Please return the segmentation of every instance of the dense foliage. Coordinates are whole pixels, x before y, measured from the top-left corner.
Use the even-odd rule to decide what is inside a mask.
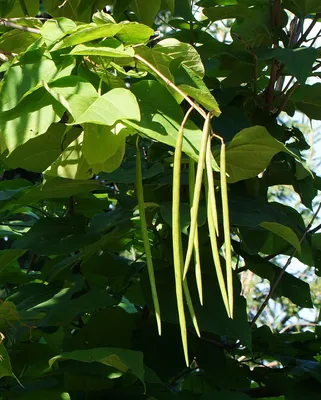
[[[287,271],[291,261],[297,259],[311,268],[311,274],[320,274],[321,235],[312,225],[319,211],[314,201],[321,186],[320,178],[304,162],[309,145],[302,131],[291,123],[296,110],[313,119],[321,119],[321,83],[307,84],[307,79],[319,76],[320,52],[311,33],[321,17],[320,0],[201,0],[194,4],[187,0],[112,0],[91,1],[85,0],[0,0],[0,58],[1,62],[0,129],[1,168],[0,195],[0,357],[0,397],[4,399],[145,399],[245,400],[251,398],[318,399],[321,392],[321,329],[317,326],[301,332],[271,330],[262,318],[269,299],[286,299],[293,309],[313,308],[309,283]],[[172,224],[173,160],[178,132],[190,102],[195,105],[184,128],[180,207],[182,246],[186,252],[190,223],[189,160],[198,161],[204,119],[202,113],[213,112],[212,163],[220,228],[218,237],[221,265],[226,265],[219,174],[221,137],[226,144],[226,160],[234,276],[234,317],[229,319],[224,306],[212,258],[205,194],[201,192],[198,229],[204,303],[200,305],[193,260],[187,278],[202,338],[198,338],[186,310],[190,366],[185,366],[177,309],[173,262]],[[148,233],[162,320],[162,336],[158,335],[146,261],[143,232]],[[308,222],[290,203],[271,201],[270,190],[277,185],[292,185],[309,215]],[[253,307],[253,292],[242,289],[241,277],[248,271],[270,282],[270,292]],[[139,154],[142,160],[143,191],[147,230],[141,229],[143,213],[138,212],[136,163]]]

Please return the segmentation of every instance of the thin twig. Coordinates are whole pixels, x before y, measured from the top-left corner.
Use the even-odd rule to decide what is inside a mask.
[[[280,329],[279,334],[281,334],[294,327],[298,327],[302,326],[300,327],[313,326],[318,326],[318,324],[316,323],[293,323],[291,324],[290,324],[285,327],[281,330]]]
[[[274,90],[275,84],[278,79],[278,68],[279,70],[278,63],[275,57],[272,60],[270,74],[270,79],[268,84],[265,90],[265,109],[270,112],[271,108],[274,98]]]
[[[302,43],[306,41],[307,37],[311,31],[314,27],[319,18],[320,18],[320,14],[316,14],[315,18],[314,19],[298,41],[294,44],[293,42],[293,49],[298,48],[300,47]],[[285,65],[283,64],[281,64],[278,69],[276,79],[279,79],[284,69]]]
[[[305,31],[301,37],[297,42],[295,46],[295,48],[297,48],[301,46],[306,40],[308,36],[318,21],[320,17],[320,13],[317,13],[310,24],[306,31]]]
[[[315,228],[311,229],[310,232],[312,234],[316,233],[321,227],[321,224],[318,224]]]
[[[293,258],[296,254],[298,249],[294,249],[291,255],[280,272],[279,276],[271,287],[269,292],[264,301],[260,307],[258,311],[254,317],[250,325],[251,329],[253,328],[257,320],[263,312],[269,301],[273,295],[283,276],[286,271],[287,267],[291,264]],[[300,244],[302,243],[306,236],[309,232],[311,227],[317,216],[321,208],[321,201],[310,222],[306,228],[300,240]]]
[[[321,66],[321,62],[318,62],[312,69],[312,71],[314,71],[320,68]]]
[[[312,41],[309,47],[313,47],[316,41],[320,36],[321,32],[321,29],[320,29],[315,37],[309,40],[313,40]]]
[[[3,18],[0,18],[0,24],[4,25],[5,27],[9,27],[11,28],[20,30],[25,31],[31,33],[38,34],[40,35],[41,33],[39,29],[33,28],[28,27],[16,24],[7,19]]]
[[[62,4],[57,7],[60,8],[61,8],[65,6],[68,0],[65,0]]]
[[[279,116],[279,115],[283,110],[286,106],[291,97],[298,86],[300,85],[299,82],[295,82],[293,86],[289,89],[285,95],[281,104],[277,110],[274,114],[275,117]]]
[[[290,87],[293,82],[293,80],[296,78],[292,77],[291,77],[288,82],[285,86],[280,94],[275,97],[276,98],[278,98],[286,93]]]

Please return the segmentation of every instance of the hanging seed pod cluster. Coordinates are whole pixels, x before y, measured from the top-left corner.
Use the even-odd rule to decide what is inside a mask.
[[[196,332],[199,337],[200,332],[187,281],[187,274],[193,255],[195,264],[195,275],[200,304],[203,304],[203,297],[201,267],[198,233],[198,219],[200,196],[203,184],[205,189],[207,209],[207,216],[210,240],[213,260],[222,297],[227,314],[231,318],[233,318],[233,294],[232,263],[230,233],[229,214],[226,174],[225,147],[223,139],[212,132],[211,127],[211,120],[214,115],[214,110],[207,113],[179,88],[148,61],[136,53],[134,58],[144,65],[166,84],[170,88],[179,94],[191,106],[184,117],[177,135],[174,157],[173,170],[172,224],[173,256],[176,296],[180,329],[185,359],[187,366],[189,365],[187,337],[187,329],[184,304],[184,297]],[[204,118],[204,123],[199,152],[197,168],[195,168],[195,161],[191,159],[189,163],[189,181],[190,215],[191,219],[187,250],[184,258],[181,233],[180,210],[181,165],[184,128],[193,108]],[[161,323],[160,310],[154,273],[147,233],[147,229],[145,217],[140,155],[137,148],[136,165],[137,194],[141,219],[141,226],[152,295],[159,333],[161,332]],[[226,273],[226,283],[223,274],[220,259],[220,255],[217,240],[219,229],[215,193],[215,185],[212,167],[213,156],[211,149],[211,140],[214,136],[221,141],[220,162],[220,183],[222,204]]]
[[[201,191],[204,185],[206,199],[208,227],[213,260],[223,301],[228,316],[233,319],[233,291],[231,245],[230,236],[229,211],[228,205],[225,158],[225,145],[222,139],[211,132],[211,120],[214,114],[210,112],[206,114],[202,110],[202,115],[205,119],[199,151],[199,156],[197,167],[195,161],[190,158],[189,165],[189,184],[190,214],[191,220],[187,248],[185,258],[182,245],[180,211],[181,168],[182,158],[182,148],[184,132],[184,127],[194,106],[193,104],[185,115],[178,132],[174,156],[173,172],[172,223],[173,257],[176,296],[179,322],[184,353],[186,364],[189,365],[186,320],[184,304],[186,304],[196,332],[199,337],[200,332],[189,289],[187,279],[189,266],[194,255],[195,276],[200,303],[203,305],[203,298],[201,264],[198,233],[198,216]],[[147,233],[144,205],[140,152],[137,145],[136,164],[137,193],[141,222],[141,226],[152,295],[159,334],[161,333],[161,322],[160,309],[149,243]],[[214,135],[221,140],[220,163],[220,182],[223,217],[223,230],[225,246],[226,282],[222,269],[217,238],[219,234],[219,228],[215,192],[215,185],[212,165],[213,157],[211,149],[211,139]]]

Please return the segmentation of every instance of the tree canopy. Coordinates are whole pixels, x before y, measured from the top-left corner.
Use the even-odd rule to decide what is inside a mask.
[[[309,120],[321,120],[320,50],[319,46],[321,7],[319,0],[48,0],[1,0],[0,5],[0,327],[0,399],[118,399],[181,400],[317,399],[321,392],[321,332],[318,318],[301,326],[300,311],[314,317],[320,303],[318,281],[320,273],[321,237],[318,225],[320,178],[314,165],[308,162],[311,146],[306,134],[307,126],[295,124],[299,112]],[[290,264],[305,265],[303,274],[294,273]]]

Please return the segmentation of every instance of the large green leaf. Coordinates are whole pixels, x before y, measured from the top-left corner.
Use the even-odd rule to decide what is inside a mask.
[[[122,372],[130,372],[136,376],[140,381],[144,383],[144,377],[143,354],[140,352],[131,350],[115,348],[97,348],[85,350],[78,350],[70,352],[66,352],[54,357],[48,362],[51,367],[56,361],[71,360],[75,360],[88,363],[98,362],[115,368]]]
[[[180,65],[179,70],[174,72],[175,75],[175,82],[179,83],[179,88],[187,95],[191,97],[196,100],[196,102],[200,104],[204,107],[209,111],[215,111],[215,116],[218,117],[221,113],[218,105],[215,99],[209,90],[204,83],[191,69],[184,65]],[[174,92],[173,94],[175,98],[179,99],[179,102],[183,100],[182,96]],[[186,73],[181,75],[181,70],[182,70]],[[175,72],[179,72],[179,76]]]
[[[97,26],[96,24],[89,24],[80,26],[76,32],[72,33],[68,36],[59,41],[53,46],[52,51],[53,51],[69,47],[99,39],[107,37],[114,37],[117,33],[121,31],[122,27],[120,24],[111,24],[101,25]]]
[[[9,199],[15,196],[20,192],[26,189],[27,188],[32,186],[30,182],[24,179],[15,179],[17,180],[5,181],[0,182],[0,201],[4,201]]]
[[[317,0],[284,0],[283,4],[284,4],[285,9],[286,8],[295,14],[301,17],[304,17],[310,14],[321,12],[321,5],[319,1]]]
[[[23,168],[29,171],[38,172],[42,172],[52,164],[59,156],[64,148],[69,145],[70,142],[82,132],[76,128],[69,129],[66,131],[64,124],[52,124],[46,132],[42,135],[32,138],[12,151],[9,156],[5,159],[5,163],[11,168]]]
[[[42,25],[41,29],[41,33],[48,47],[58,40],[69,34],[73,33],[77,28],[76,23],[70,19],[61,17],[59,17],[54,20],[46,20],[44,24]]]
[[[94,242],[99,239],[99,235],[95,234],[86,234],[86,222],[84,216],[74,216],[76,217],[56,218],[47,218],[39,220],[36,223],[23,238],[15,242],[15,248],[22,249],[30,249],[39,254],[53,254],[57,255],[62,254],[67,254],[82,248]]]
[[[16,0],[12,0],[8,1],[1,1],[0,4],[0,16],[2,17],[6,17],[10,12],[13,8],[15,1]]]
[[[140,22],[147,25],[152,26],[155,18],[160,9],[161,4],[161,0],[152,0],[154,1],[146,0],[133,0],[131,4],[131,7],[134,11],[138,18]]]
[[[306,80],[312,73],[312,67],[317,57],[317,50],[313,47],[293,49],[285,49],[280,47],[275,50],[275,57],[286,66],[290,74],[296,77],[300,84],[304,84]]]
[[[271,32],[271,27],[269,23],[270,7],[267,2],[263,2],[263,4],[259,4],[249,8],[241,10],[237,16],[236,20],[232,27],[232,33],[236,33],[236,35],[246,42],[247,46],[260,47],[264,45],[271,46],[273,34]],[[288,18],[285,12],[281,8],[279,19],[279,24],[282,26],[286,25]],[[228,7],[223,7],[223,9],[228,8],[239,7],[237,6],[232,6]],[[242,7],[242,4],[238,6]]]
[[[140,120],[140,111],[135,97],[128,89],[116,88],[99,97],[86,109],[78,108],[74,113],[80,116],[72,123],[76,124],[93,123],[112,126],[119,120],[127,119]]]
[[[118,24],[112,23],[101,25],[97,25],[93,23],[88,25],[83,25],[75,32],[59,41],[51,50],[54,51],[65,48],[99,39],[117,36],[122,41],[129,44],[140,43],[148,40],[153,33],[153,30],[146,26],[132,22],[123,22]]]
[[[125,128],[121,123],[110,129],[111,127],[92,124],[84,124],[84,138],[82,148],[83,155],[89,164],[95,164],[104,163],[107,159],[111,158],[122,145],[124,145],[126,136],[130,133],[130,130]]]
[[[312,303],[309,284],[301,280],[287,272],[285,272],[282,277],[274,294],[275,297],[284,296],[290,299],[294,303],[300,306],[309,308],[314,307]],[[270,281],[271,285],[277,280],[281,272],[280,268],[274,264],[258,256],[250,256],[244,253],[242,253],[247,267],[253,272],[261,277]]]
[[[67,198],[75,195],[81,193],[91,192],[93,190],[98,190],[100,187],[100,182],[92,180],[79,180],[56,178],[51,178],[39,185],[35,185],[29,190],[27,190],[16,200],[17,204],[25,205],[45,199],[50,199]]]
[[[132,314],[130,315],[120,307],[108,307],[94,314],[84,328],[76,334],[72,345],[74,349],[102,347],[108,347],[128,349],[132,348],[131,344],[133,332],[136,328],[137,314]],[[97,279],[99,279],[99,275],[97,275]],[[103,269],[106,266],[102,266]]]
[[[316,83],[312,85],[305,85],[300,87],[294,92],[293,99],[297,108],[308,116],[309,118],[319,120],[321,119],[321,83]]]
[[[4,77],[4,79],[1,94],[1,111],[6,111],[13,108],[28,94],[39,87],[42,81],[46,82],[66,76],[70,74],[75,65],[72,59],[63,57],[60,59],[60,63],[56,63],[48,54],[43,54],[43,51],[39,51],[29,57],[22,58],[20,63],[14,64],[9,68]],[[26,75],[30,78],[25,79]]]
[[[74,119],[80,117],[85,110],[99,97],[97,90],[95,88],[90,82],[83,78],[78,76],[70,76],[58,80],[48,85],[44,81],[44,87],[51,95],[56,101],[58,101],[70,112]]]
[[[229,18],[243,17],[244,18],[248,16],[249,12],[248,7],[245,6],[247,5],[240,4],[236,4],[238,5],[223,6],[209,7],[204,9],[203,11],[206,16],[213,22],[224,19]]]
[[[98,173],[103,172],[110,173],[118,169],[120,166],[122,162],[125,155],[126,148],[125,137],[123,137],[123,139],[120,143],[113,155],[109,156],[103,163],[98,163],[90,164],[92,169],[94,173]]]
[[[12,30],[2,35],[0,40],[1,50],[10,53],[19,53],[24,51],[39,38],[38,34],[28,32],[21,30]]]
[[[154,48],[150,49],[146,47],[139,48],[135,51],[152,65],[168,79],[176,84],[185,94],[189,95],[209,110],[216,110],[216,115],[220,114],[219,108],[216,101],[202,80],[204,76],[204,68],[200,56],[193,46],[186,43],[182,43],[175,39],[166,39],[159,42]],[[163,84],[165,84],[162,79],[145,65],[140,63],[140,68],[146,69],[151,73]],[[172,94],[180,103],[184,98],[172,89]]]
[[[298,238],[291,228],[285,226],[274,222],[264,222],[260,224],[260,225],[266,229],[274,233],[289,242],[294,248],[300,252],[301,250],[301,246]]]
[[[149,39],[154,33],[153,29],[145,25],[126,21],[122,23],[122,27],[121,31],[116,35],[118,39],[128,45],[135,44],[139,44],[146,43]]]
[[[175,0],[175,2],[174,15],[177,16],[181,17],[188,21],[193,21],[194,19],[194,17],[192,11],[191,0]]]
[[[175,39],[170,39],[165,39],[159,42],[154,48],[155,50],[167,55],[170,59],[187,67],[191,70],[198,76],[203,79],[205,73],[203,65],[199,54],[193,46],[187,43],[183,43]]]
[[[168,79],[173,82],[173,77],[170,70],[169,65],[170,67],[171,58],[166,54],[154,48],[142,47],[138,47],[135,52],[142,57],[148,62],[152,65]],[[139,63],[139,67],[145,70],[147,70],[163,83],[160,79],[158,75],[149,69],[145,64]]]
[[[28,96],[18,104],[18,106],[11,110],[0,113],[0,130],[3,136],[6,145],[10,153],[19,146],[36,137],[46,132],[51,124],[55,122],[59,122],[64,112],[64,107],[59,104],[54,98],[42,88],[40,88]]]
[[[0,305],[0,332],[2,332],[5,336],[9,330],[10,331],[15,324],[21,320],[21,318],[14,303],[10,301],[2,301]],[[1,276],[4,271],[4,269],[1,274]],[[25,283],[27,282],[22,282]]]
[[[10,3],[13,7],[8,9],[10,9],[10,11],[5,16],[9,18],[18,17],[24,17],[28,16],[31,17],[35,17],[37,14],[39,10],[39,6],[38,2],[34,2],[33,0],[24,0],[23,2],[15,0],[13,1],[8,0],[10,1],[5,1],[5,3]]]
[[[94,172],[83,156],[82,152],[83,134],[80,135],[80,136],[68,145],[68,146],[54,162],[46,169],[45,174],[50,177],[58,177],[70,179],[77,179],[81,180],[88,179],[92,177]]]
[[[0,271],[2,271],[8,265],[23,255],[26,251],[27,250],[13,249],[8,249],[0,251]]]
[[[130,47],[125,49],[123,45],[119,41],[110,39],[109,41],[105,40],[104,42],[97,46],[80,44],[74,47],[70,54],[75,55],[93,56],[97,56],[113,58],[126,58],[134,56],[134,50]]]
[[[106,289],[95,286],[93,289],[86,293],[78,293],[73,299],[73,289],[64,288],[53,296],[52,298],[37,305],[27,310],[31,312],[44,313],[44,318],[38,323],[43,326],[62,325],[67,325],[78,316],[90,313],[97,309],[101,309],[107,307],[113,307],[118,303],[117,299],[112,297],[110,293]]]
[[[128,89],[120,88],[112,89],[100,97],[94,87],[83,79],[78,77],[70,77],[61,79],[53,83],[50,87],[46,86],[46,88],[56,100],[61,102],[70,112],[74,118],[73,124],[79,124],[90,123],[113,126],[118,120],[129,119],[140,120],[140,111],[135,96]]]
[[[156,81],[148,81],[146,80],[132,85],[131,89],[138,101],[141,113],[141,119],[139,122],[127,121],[127,124],[135,128],[151,139],[156,140],[169,145],[175,148],[176,142],[176,137],[184,116],[182,110],[168,91],[163,85]],[[185,125],[184,133],[183,150],[189,156],[196,160],[198,159],[198,153],[202,132],[193,122],[189,121]]]
[[[136,182],[136,178],[135,163],[131,162],[124,162],[117,170],[109,174],[103,174],[102,177],[106,182],[128,183],[132,184]],[[153,178],[164,171],[164,165],[161,163],[154,163],[149,166],[145,164],[142,166],[142,175],[143,179]]]
[[[130,4],[133,1],[131,0],[117,0],[113,7],[113,16],[117,21],[121,15],[128,9]]]
[[[244,129],[238,133],[228,145],[226,151],[226,166],[228,175],[228,179],[231,183],[257,176],[261,172],[266,168],[275,154],[281,151],[287,151],[287,150],[283,143],[279,142],[270,135],[266,128],[259,126],[255,126],[253,127]]]

